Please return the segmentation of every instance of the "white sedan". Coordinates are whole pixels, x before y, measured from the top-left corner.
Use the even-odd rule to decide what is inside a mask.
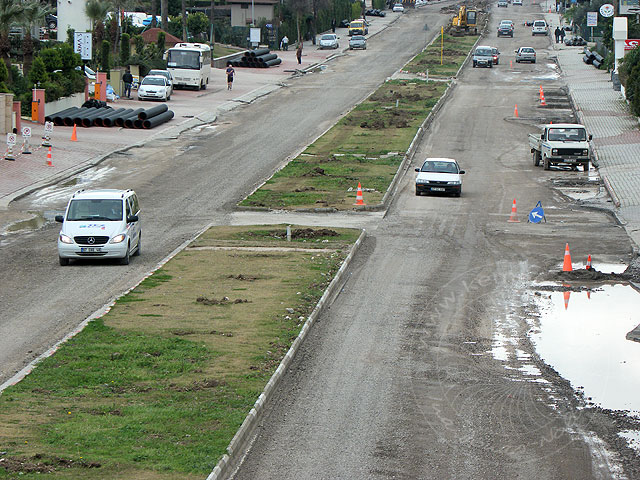
[[[400,13],[404,12],[404,8],[402,3],[395,3],[392,9],[393,12],[400,12]]]
[[[138,89],[138,100],[143,100],[147,99],[167,101],[170,100],[171,92],[171,87],[167,80],[164,76],[156,75],[151,75],[144,77]]]
[[[448,158],[427,158],[421,167],[414,170],[419,173],[416,178],[415,189],[415,194],[418,196],[424,194],[435,193],[452,194],[458,197],[461,195],[462,187],[462,175],[466,172],[459,167],[455,159]]]
[[[334,49],[339,48],[338,36],[335,34],[325,34],[320,37],[319,43],[319,49],[329,48]]]

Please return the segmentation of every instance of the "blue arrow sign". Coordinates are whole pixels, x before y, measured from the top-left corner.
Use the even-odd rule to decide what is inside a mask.
[[[536,207],[532,209],[528,216],[528,221],[531,223],[540,223],[544,218],[546,222],[546,220],[542,206],[536,206]]]

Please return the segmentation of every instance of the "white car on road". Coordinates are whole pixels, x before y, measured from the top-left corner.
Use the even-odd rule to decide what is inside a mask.
[[[449,158],[427,158],[421,167],[414,170],[418,173],[415,183],[415,194],[418,196],[424,193],[438,193],[451,194],[460,197],[462,189],[462,176],[466,171],[461,170],[456,160]]]
[[[398,12],[402,13],[404,12],[404,8],[402,3],[395,3],[392,9],[393,12]]]
[[[138,89],[138,100],[147,100],[145,99],[166,101],[170,100],[171,94],[171,86],[166,77],[159,75],[149,75],[144,77]]]

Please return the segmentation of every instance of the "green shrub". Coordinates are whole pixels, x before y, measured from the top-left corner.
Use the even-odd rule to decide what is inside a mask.
[[[46,70],[45,64],[42,58],[39,56],[33,59],[32,65],[28,75],[28,79],[32,84],[37,85],[38,83],[43,84],[48,80],[48,75]]]
[[[47,48],[42,50],[41,50],[38,56],[42,61],[45,67],[46,71],[50,73],[56,70],[59,70],[63,68],[63,64],[59,49],[53,48]]]
[[[128,65],[129,59],[131,54],[130,41],[130,35],[124,32],[121,37],[120,54],[120,64],[124,66],[124,65]]]
[[[109,72],[111,63],[110,59],[111,43],[107,40],[103,40],[101,45],[100,62],[101,68],[103,72]]]

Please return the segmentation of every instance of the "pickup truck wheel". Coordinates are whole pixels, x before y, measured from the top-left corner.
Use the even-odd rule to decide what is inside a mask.
[[[589,170],[589,161],[585,161],[587,162],[583,162],[582,164],[584,172],[588,172]]]
[[[544,169],[545,170],[550,170],[550,166],[551,166],[549,159],[546,157],[545,156],[543,161]]]
[[[540,164],[540,155],[538,151],[534,151],[532,154],[533,162],[534,166],[538,167]]]

